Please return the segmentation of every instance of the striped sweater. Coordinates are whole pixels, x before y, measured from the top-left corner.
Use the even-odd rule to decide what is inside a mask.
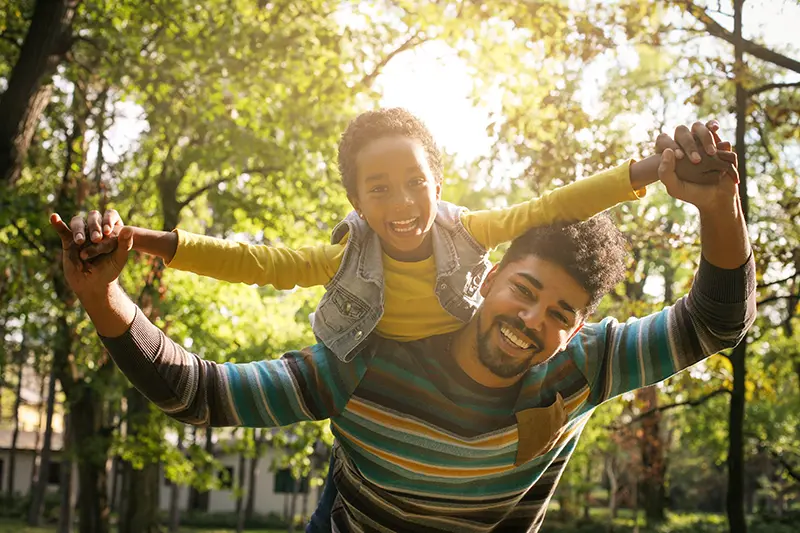
[[[117,338],[103,340],[113,359],[133,384],[169,416],[194,425],[272,427],[303,421],[330,418],[337,441],[334,479],[338,493],[331,515],[334,531],[446,531],[469,532],[498,531],[537,531],[557,483],[594,408],[613,397],[662,380],[716,352],[739,343],[755,316],[753,259],[737,270],[722,270],[702,260],[690,293],[659,313],[621,323],[609,318],[585,326],[563,352],[532,368],[518,384],[504,389],[488,389],[468,378],[448,354],[451,334],[405,344],[378,338],[350,363],[342,363],[321,344],[285,354],[281,359],[241,364],[216,364],[189,353],[169,339],[138,312],[128,332]]]

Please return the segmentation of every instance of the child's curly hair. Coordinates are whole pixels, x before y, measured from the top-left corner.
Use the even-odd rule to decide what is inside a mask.
[[[499,269],[530,254],[560,266],[588,292],[590,297],[587,314],[593,312],[605,294],[609,293],[625,277],[628,252],[628,242],[607,214],[599,214],[585,221],[568,224],[560,223],[532,228],[513,241],[500,263]]]
[[[356,171],[356,159],[360,150],[370,142],[387,136],[403,136],[415,139],[421,142],[426,151],[428,162],[437,184],[441,183],[443,174],[442,167],[442,155],[433,138],[432,134],[422,121],[407,110],[402,108],[386,108],[363,113],[351,121],[342,135],[338,150],[338,162],[343,184],[349,196],[355,196],[357,192]]]

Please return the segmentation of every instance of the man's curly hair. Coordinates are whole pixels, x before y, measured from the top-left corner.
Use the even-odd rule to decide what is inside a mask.
[[[363,113],[350,122],[340,140],[338,151],[338,162],[343,184],[349,196],[355,196],[357,192],[356,169],[356,161],[358,153],[370,142],[387,136],[403,136],[415,139],[421,142],[426,152],[429,165],[437,184],[441,183],[443,174],[442,167],[442,155],[433,138],[432,134],[421,120],[405,109],[401,108],[386,108]]]
[[[628,252],[628,242],[607,214],[599,214],[585,221],[570,224],[558,223],[540,227],[534,227],[513,241],[500,263],[499,269],[528,255],[532,255],[559,265],[579,283],[588,293],[590,298],[586,314],[593,312],[605,294],[609,293],[625,277]]]

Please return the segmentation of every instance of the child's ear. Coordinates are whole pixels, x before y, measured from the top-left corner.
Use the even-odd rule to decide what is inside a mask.
[[[348,199],[356,212],[360,213],[361,211],[358,199],[356,196],[348,195]]]
[[[488,294],[493,284],[498,271],[498,265],[494,265],[484,279],[481,286],[480,291],[481,296],[485,298]]]
[[[436,186],[436,201],[441,200],[441,192],[442,186],[440,181]]]

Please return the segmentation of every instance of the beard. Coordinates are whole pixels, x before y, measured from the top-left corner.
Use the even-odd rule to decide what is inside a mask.
[[[530,367],[534,358],[541,353],[543,344],[537,335],[531,330],[517,317],[497,316],[491,326],[484,332],[482,325],[482,316],[479,312],[477,319],[477,348],[479,361],[491,372],[496,376],[502,378],[511,378],[520,374]],[[522,359],[508,355],[499,348],[490,346],[490,334],[495,327],[499,327],[502,322],[517,329],[523,333],[534,342],[535,347],[528,358]]]

